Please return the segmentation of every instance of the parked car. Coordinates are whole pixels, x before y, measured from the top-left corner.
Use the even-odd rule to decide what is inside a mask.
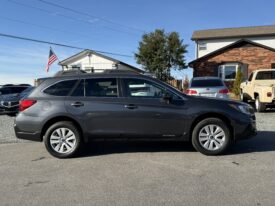
[[[54,156],[60,158],[72,157],[79,151],[81,144],[97,139],[112,140],[116,139],[151,140],[166,140],[191,141],[196,150],[206,155],[216,155],[224,153],[230,146],[235,141],[253,136],[256,132],[255,116],[253,108],[247,104],[235,101],[211,98],[189,96],[163,82],[148,76],[129,72],[118,72],[95,74],[86,74],[74,76],[64,76],[45,79],[31,94],[20,103],[20,111],[15,120],[14,128],[17,138],[38,141],[43,141],[49,153]]]
[[[192,78],[190,82],[189,87],[186,92],[189,95],[202,96],[206,97],[221,98],[227,99],[229,96],[228,97],[229,90],[221,79],[217,77],[194,77],[196,78]]]
[[[275,105],[275,69],[264,69],[260,70],[256,70],[250,74],[250,75],[247,81],[242,83],[240,87],[241,89],[241,97],[242,101],[246,102],[249,100],[255,101],[255,107],[258,112],[263,112],[268,107],[274,107]]]
[[[13,115],[17,113],[18,113],[19,109],[19,101],[25,97],[32,91],[34,87],[30,86],[28,87],[20,93],[11,94],[1,95],[0,98],[0,114],[4,114],[2,113],[9,114]]]
[[[15,94],[21,93],[21,92],[31,86],[28,84],[12,85],[14,84],[5,84],[7,85],[2,85],[2,87],[0,89],[0,98],[2,95]]]

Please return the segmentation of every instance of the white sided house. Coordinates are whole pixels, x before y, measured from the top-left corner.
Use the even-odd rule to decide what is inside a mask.
[[[230,28],[218,29],[200,30],[194,31],[191,40],[195,41],[196,59],[213,52],[222,48],[238,41],[244,39],[266,46],[270,47],[275,49],[275,26],[255,26],[253,27],[248,27]]]
[[[116,69],[123,70],[127,70],[139,73],[143,73],[144,71],[140,69],[126,63],[110,57],[102,54],[100,54],[91,50],[85,50],[81,52],[66,59],[61,61],[58,65],[62,66],[63,71],[65,71],[75,69],[79,69],[84,71],[88,73],[99,73],[103,72],[107,70],[112,70]]]
[[[223,80],[230,83],[230,84],[234,82],[238,69],[241,69],[243,76],[243,80],[246,80],[253,71],[258,69],[275,68],[275,25],[270,26],[260,26],[246,27],[230,28],[218,29],[198,30],[193,32],[192,39],[195,43],[196,58],[189,63],[189,67],[193,68],[193,77],[202,76],[218,76]]]

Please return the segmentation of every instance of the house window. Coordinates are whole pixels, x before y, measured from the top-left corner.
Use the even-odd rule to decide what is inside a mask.
[[[221,79],[225,81],[234,81],[236,76],[237,71],[239,67],[239,64],[235,63],[231,64],[224,64],[219,66],[218,74]]]
[[[198,49],[201,51],[202,50],[207,50],[207,44],[205,43],[199,43],[198,45]]]
[[[271,63],[271,68],[274,69],[275,69],[275,63]]]

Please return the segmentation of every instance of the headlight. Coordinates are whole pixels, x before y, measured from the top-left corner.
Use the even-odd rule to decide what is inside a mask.
[[[249,105],[242,105],[234,104],[230,104],[230,106],[239,111],[246,114],[253,114],[254,110],[253,107],[252,107]]]

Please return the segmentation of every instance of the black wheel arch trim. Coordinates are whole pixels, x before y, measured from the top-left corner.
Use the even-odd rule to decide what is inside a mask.
[[[206,112],[208,113],[204,113],[197,116],[193,119],[191,125],[190,123],[189,136],[189,141],[191,141],[192,135],[192,133],[196,125],[200,122],[205,119],[212,118],[216,118],[220,119],[226,123],[226,124],[229,128],[230,134],[234,141],[235,139],[235,131],[231,121],[225,114],[223,114],[216,112]]]
[[[85,131],[83,127],[82,127],[80,122],[74,118],[68,115],[61,114],[59,115],[53,116],[45,121],[41,130],[41,136],[42,140],[44,136],[45,135],[48,128],[55,123],[63,121],[69,121],[73,123],[76,126],[80,133],[81,137],[81,139],[82,137],[85,143],[87,140],[86,136],[83,131]]]

